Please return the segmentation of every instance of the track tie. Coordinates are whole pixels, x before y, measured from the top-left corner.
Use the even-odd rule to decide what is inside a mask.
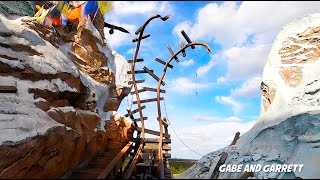
[[[147,90],[141,89],[137,91],[139,92],[137,93],[145,92]],[[133,91],[130,93],[131,95],[135,94],[135,91]]]
[[[129,109],[130,113],[123,115],[126,117],[128,117],[140,111],[139,110],[139,109],[134,109],[136,110],[130,111]],[[144,105],[140,107],[142,108],[141,109],[145,109],[147,107]]]
[[[168,45],[167,44],[167,48],[173,57],[174,53],[170,46]],[[175,60],[178,64],[179,60],[175,55],[174,57]]]
[[[182,30],[181,33],[186,40],[189,44],[192,43],[192,42],[188,36],[185,32],[186,31]],[[195,49],[195,46],[193,45],[190,47],[193,49]]]
[[[138,58],[140,59],[136,59],[136,62],[143,62],[145,60],[142,58]],[[127,60],[128,63],[132,63],[134,61],[132,60]]]
[[[145,138],[144,143],[159,143],[159,138]],[[171,139],[163,139],[162,142],[165,143],[170,144],[171,143]],[[133,142],[140,142],[141,140],[141,138],[133,138]]]
[[[133,119],[137,122],[141,121],[141,119],[139,118],[135,119]],[[147,120],[148,118],[147,117],[143,117],[143,120]]]
[[[134,82],[139,83],[144,83],[146,81],[144,80],[137,80]],[[134,83],[132,82],[134,81],[129,81],[128,83],[129,85]]]
[[[157,81],[159,81],[159,77],[158,77],[150,70],[146,67],[145,68],[145,65],[143,69]],[[165,86],[165,82],[161,81],[161,83],[164,87]]]
[[[166,62],[158,58],[155,58],[156,61],[164,65],[166,64]],[[174,67],[170,64],[168,64],[168,67],[172,69]]]
[[[180,46],[181,49],[185,47],[184,43],[182,42],[181,41]],[[184,49],[182,52],[183,57],[186,57],[186,51]]]
[[[157,101],[157,98],[154,98],[150,99],[140,100],[140,103],[144,103],[153,102]],[[137,104],[137,101],[133,101],[133,104]],[[164,98],[162,97],[160,97],[160,100],[164,100]]]
[[[146,91],[158,92],[157,91],[157,89],[155,88],[143,87],[142,89]],[[166,90],[164,90],[160,89],[160,93],[166,93]]]
[[[160,136],[160,132],[148,129],[145,128],[144,131],[145,133],[150,134],[157,136]],[[142,131],[142,128],[134,126],[134,130],[141,131]],[[163,137],[168,138],[170,138],[170,134],[167,134],[163,133]]]
[[[148,73],[144,70],[138,70],[134,71],[136,73],[134,74],[146,73]],[[132,74],[131,71],[127,71],[127,74]],[[152,72],[153,72],[153,70],[149,70]]]
[[[167,145],[169,144],[164,144],[162,148],[163,150],[167,151],[171,150],[171,146]]]
[[[166,158],[171,158],[171,153],[163,153],[163,156]]]
[[[145,39],[151,36],[150,34],[144,34],[141,39],[141,40],[144,39]],[[133,44],[134,43],[138,41],[138,37],[133,39],[132,40]]]

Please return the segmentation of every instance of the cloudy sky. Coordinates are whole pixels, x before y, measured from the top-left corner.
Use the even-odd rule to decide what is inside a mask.
[[[139,63],[138,68],[142,69],[143,65],[154,70],[159,77],[164,66],[154,60],[157,57],[166,61],[170,58],[170,54],[166,48],[167,44],[171,46],[173,50],[178,50],[181,41],[185,42],[180,32],[184,30],[188,34],[192,41],[199,41],[207,43],[212,48],[212,54],[208,55],[203,47],[187,50],[187,57],[180,56],[180,63],[173,62],[174,70],[168,69],[165,80],[167,93],[163,95],[166,109],[163,108],[163,114],[168,116],[171,126],[169,130],[172,136],[172,158],[181,158],[199,159],[203,155],[228,145],[232,140],[234,135],[238,130],[242,134],[250,129],[254,124],[260,113],[260,85],[264,66],[273,41],[282,27],[294,20],[307,14],[320,12],[320,2],[231,2],[200,1],[176,2],[155,1],[149,2],[120,1],[113,4],[113,10],[107,14],[104,21],[124,27],[132,33],[128,34],[117,32],[110,36],[106,28],[106,35],[109,45],[127,59],[132,59],[135,45],[131,40],[136,37],[134,33],[150,16],[157,14],[164,16],[168,14],[173,15],[170,19],[164,22],[159,19],[152,21],[146,29],[144,34],[151,34],[150,38],[143,40],[138,58],[144,58],[145,62]],[[145,116],[149,116],[145,127],[158,130],[156,118],[156,103],[149,103],[144,111]],[[132,96],[123,100],[119,112],[125,114],[125,109],[129,107],[136,110],[136,105],[131,105]],[[146,87],[156,87],[156,81],[144,74],[137,79],[146,79]],[[152,92],[143,92],[140,99],[155,98],[156,94]],[[193,150],[189,150],[179,139],[179,138]]]

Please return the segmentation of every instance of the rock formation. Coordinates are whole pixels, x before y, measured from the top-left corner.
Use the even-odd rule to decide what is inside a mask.
[[[223,151],[229,153],[225,164],[260,164],[263,166],[267,164],[305,164],[301,172],[259,172],[255,172],[253,178],[265,179],[272,178],[284,179],[289,178],[318,178],[320,175],[318,168],[318,164],[320,157],[320,93],[320,14],[311,14],[298,19],[290,23],[281,30],[274,42],[264,69],[261,87],[262,92],[261,111],[259,118],[253,128],[240,137],[236,145],[231,145],[217,151],[208,154],[202,158],[192,167],[179,177],[182,178],[196,178],[205,179],[210,177]],[[241,172],[226,173],[220,172],[218,179],[224,179],[229,178],[238,179],[245,172]]]
[[[116,113],[121,101],[130,91],[132,86],[127,83],[132,79],[127,73],[130,66],[123,57],[111,49],[108,45],[102,47],[100,34],[89,20],[81,26],[82,30],[80,34],[73,27],[63,28],[45,28],[34,22],[28,17],[20,17],[8,19],[3,11],[0,11],[0,141],[0,178],[58,178],[65,174],[68,170],[72,170],[104,148],[116,145],[121,147],[132,138],[131,122]],[[6,91],[8,87],[17,91]],[[0,2],[0,8],[4,3]],[[26,15],[17,13],[14,15]]]

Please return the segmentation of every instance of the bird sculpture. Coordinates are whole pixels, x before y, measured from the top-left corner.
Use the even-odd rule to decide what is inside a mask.
[[[114,30],[118,30],[125,33],[129,33],[129,34],[131,33],[122,27],[114,25],[104,22],[104,27],[110,28],[109,33],[109,34],[113,34],[114,32]]]

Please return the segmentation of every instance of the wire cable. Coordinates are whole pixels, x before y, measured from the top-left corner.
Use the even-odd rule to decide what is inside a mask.
[[[201,156],[202,157],[203,157],[205,156],[201,154],[192,149],[186,144],[185,144],[177,134],[173,128],[173,127],[169,120],[166,108],[165,99],[163,100],[164,102],[165,111],[168,123],[169,126],[170,124],[170,127],[180,142],[191,151]]]

